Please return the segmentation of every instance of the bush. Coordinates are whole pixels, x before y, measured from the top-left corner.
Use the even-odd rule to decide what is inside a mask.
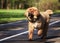
[[[40,8],[37,8],[43,11],[47,10],[48,9],[57,10],[58,8],[58,0],[40,0],[40,2],[36,5]]]

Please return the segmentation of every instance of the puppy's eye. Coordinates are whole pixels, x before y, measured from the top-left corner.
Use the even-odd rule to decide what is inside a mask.
[[[29,17],[33,17],[33,14],[29,13],[28,15]]]
[[[29,16],[31,16],[30,12],[28,15]]]

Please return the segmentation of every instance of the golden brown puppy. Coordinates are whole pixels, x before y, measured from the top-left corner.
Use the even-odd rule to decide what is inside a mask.
[[[39,30],[38,31],[37,33],[40,37],[41,34],[44,41],[45,40],[47,33],[49,21],[49,14],[52,14],[53,13],[52,10],[48,10],[44,12],[39,12],[39,10],[35,7],[31,7],[27,9],[25,13],[25,15],[27,18],[29,22],[28,25],[28,31],[29,31],[28,35],[30,40],[32,40],[33,36],[33,32],[35,28]]]

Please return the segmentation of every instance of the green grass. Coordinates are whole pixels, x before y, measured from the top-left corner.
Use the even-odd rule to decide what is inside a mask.
[[[56,10],[56,13],[60,13],[60,10]]]
[[[17,10],[17,9],[14,10],[10,9],[8,10],[4,9],[0,9],[0,12],[4,12],[13,13],[22,13],[26,11],[24,10],[20,10],[22,9]]]
[[[0,20],[0,24],[5,23],[13,22],[21,20],[25,20],[27,18],[1,18]]]
[[[26,19],[24,15],[25,10],[10,10],[0,9],[0,23],[6,23],[15,21],[22,20]]]
[[[7,12],[0,12],[0,18],[18,18],[25,17],[24,15],[24,11],[23,13],[19,13]]]

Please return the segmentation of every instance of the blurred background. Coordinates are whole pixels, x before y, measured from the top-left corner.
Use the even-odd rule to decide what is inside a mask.
[[[33,6],[38,8],[40,11],[44,11],[48,9],[52,9],[54,12],[55,13],[60,13],[60,0],[0,0],[0,24],[9,23],[9,22],[13,22],[21,20],[25,20],[26,19],[24,15],[25,10],[28,8]]]

